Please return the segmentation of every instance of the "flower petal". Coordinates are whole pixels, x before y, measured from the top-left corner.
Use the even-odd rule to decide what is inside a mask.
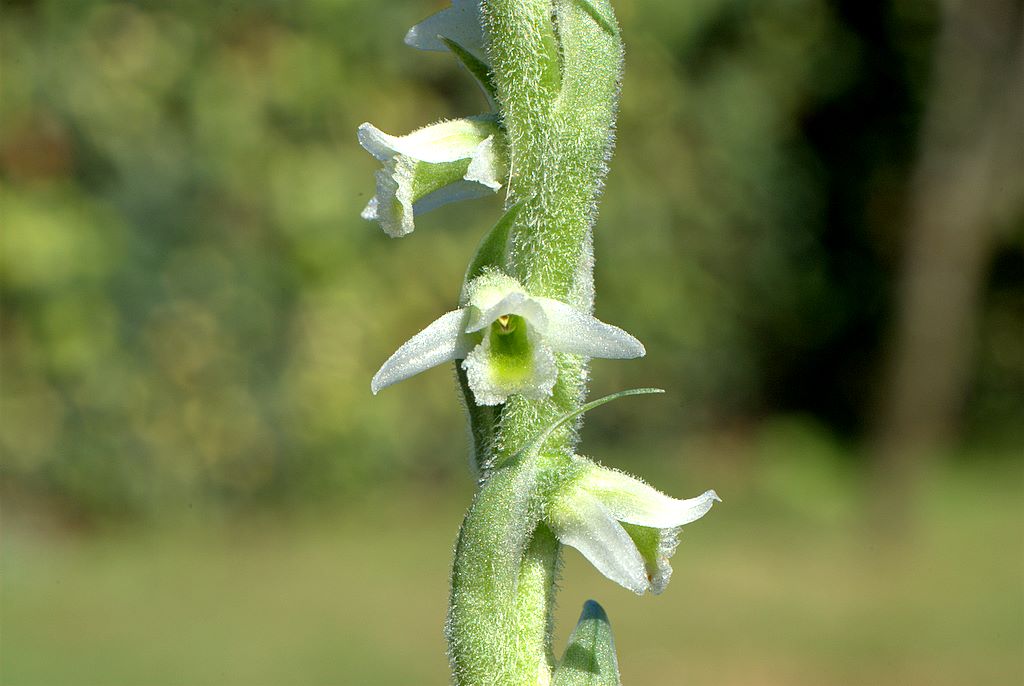
[[[439,122],[416,130],[404,136],[393,136],[385,133],[366,121],[357,129],[357,136],[361,146],[380,161],[385,162],[400,153],[421,161],[434,163],[449,162],[473,157],[480,144],[502,133],[494,116],[484,115]]]
[[[539,335],[547,326],[547,319],[543,310],[535,300],[519,292],[512,292],[490,305],[484,310],[474,305],[467,323],[467,333],[478,331],[488,326],[500,317],[507,315],[517,315],[526,319],[529,325],[535,329],[534,333]]]
[[[399,137],[389,135],[366,122],[358,128],[359,143],[385,165],[376,174],[376,194],[360,215],[365,219],[377,221],[390,237],[401,237],[414,231],[414,216],[452,202],[486,196],[501,188],[508,174],[507,157],[504,138],[494,116],[484,116],[441,122]]]
[[[415,228],[414,217],[451,202],[490,195],[492,191],[484,186],[462,180],[469,163],[464,160],[434,164],[419,161],[404,155],[397,155],[386,163],[376,174],[376,196],[360,215],[365,219],[378,221],[386,234],[392,237],[400,237],[411,233]]]
[[[496,301],[488,297],[482,303],[480,298],[475,298],[471,301],[472,305],[466,328],[467,333],[479,331],[491,325],[497,318],[506,314],[510,314],[510,310],[517,307],[527,300],[527,296],[521,292],[514,292],[503,295]],[[490,296],[490,291],[485,295]]]
[[[479,0],[453,0],[450,6],[424,20],[410,29],[405,37],[405,43],[414,48],[430,51],[444,51],[448,49],[439,37],[445,37],[455,42],[481,60],[487,62],[484,47],[484,34]]]
[[[495,191],[499,190],[504,183],[507,172],[507,163],[503,153],[493,134],[479,144],[474,151],[472,159],[464,177],[468,181],[473,181]]]
[[[580,311],[565,303],[548,298],[538,297],[534,299],[544,308],[549,324],[544,334],[546,342],[556,351],[606,359],[627,359],[645,356],[646,351],[641,342],[620,328],[602,322],[591,315]]]
[[[461,332],[466,310],[461,309],[444,314],[406,342],[389,358],[375,375],[371,383],[371,390],[375,394],[385,387],[403,380],[437,365],[463,357],[466,351],[466,341]]]
[[[673,571],[669,561],[678,546],[678,537],[681,527],[662,529],[653,528],[623,523],[623,528],[632,539],[644,561],[651,592],[656,595],[664,591],[668,584]]]
[[[530,333],[531,353],[529,359],[518,360],[498,357],[492,354],[490,335],[485,330],[482,342],[466,355],[462,365],[467,374],[467,381],[478,405],[492,406],[504,403],[510,395],[517,394],[536,399],[550,397],[557,378],[557,368],[553,352]]]
[[[492,195],[492,191],[480,184],[464,180],[459,180],[444,186],[416,200],[413,205],[413,215],[421,215],[443,206],[451,203],[480,198]]]
[[[578,488],[574,488],[557,499],[547,513],[547,522],[556,536],[563,544],[576,548],[605,576],[641,596],[649,587],[645,564],[633,541],[623,528],[597,498]]]
[[[715,490],[709,490],[697,497],[684,500],[671,498],[638,479],[612,469],[594,466],[582,479],[583,487],[600,499],[615,518],[620,521],[642,526],[658,528],[669,528],[681,526],[699,519],[710,510],[715,501],[721,501]]]
[[[516,279],[496,269],[489,269],[466,284],[466,302],[481,311],[487,310],[511,293],[525,294],[523,287]]]
[[[362,211],[360,215],[363,220],[376,221],[379,219],[378,210],[378,203],[376,195],[369,201]]]

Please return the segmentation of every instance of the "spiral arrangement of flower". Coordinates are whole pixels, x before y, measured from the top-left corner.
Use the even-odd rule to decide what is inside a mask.
[[[680,528],[706,514],[719,498],[713,490],[683,501],[666,496],[642,481],[577,454],[579,419],[585,411],[615,398],[658,390],[640,389],[585,403],[590,358],[630,359],[645,355],[644,346],[628,332],[594,318],[592,228],[612,146],[622,61],[620,33],[609,0],[454,0],[450,6],[412,28],[405,37],[411,47],[452,53],[477,80],[494,112],[426,126],[405,136],[389,136],[367,122],[359,127],[358,142],[384,165],[376,174],[376,193],[362,213],[394,238],[413,232],[417,214],[460,200],[505,191],[505,213],[482,240],[464,278],[459,306],[436,319],[396,350],[371,380],[373,393],[437,365],[454,361],[469,418],[478,489],[463,524],[456,549],[446,632],[455,683],[461,686],[619,685],[620,680],[608,618],[598,604],[588,601],[562,659],[555,660],[550,637],[561,546],[575,547],[605,576],[635,593],[660,593],[668,583]]]

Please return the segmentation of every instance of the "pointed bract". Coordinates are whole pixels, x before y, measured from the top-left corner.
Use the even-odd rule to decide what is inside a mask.
[[[598,603],[589,599],[585,604],[577,624],[571,635],[564,655],[557,667],[552,682],[552,686],[621,686],[613,636],[607,615]]]

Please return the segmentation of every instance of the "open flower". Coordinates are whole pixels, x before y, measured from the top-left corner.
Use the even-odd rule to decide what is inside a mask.
[[[494,116],[486,115],[442,122],[419,129],[405,136],[397,137],[386,134],[367,122],[357,129],[360,145],[385,165],[376,174],[376,193],[361,214],[364,219],[377,221],[390,237],[403,237],[414,230],[414,215],[426,212],[451,202],[485,196],[501,188],[508,174],[504,136]]]
[[[554,496],[546,513],[547,524],[563,544],[576,548],[605,576],[641,596],[645,591],[660,594],[667,585],[672,572],[669,560],[676,548],[681,527],[702,517],[720,499],[712,489],[695,498],[680,500],[669,497],[636,478],[598,465],[585,458],[577,457],[577,465],[581,470],[581,476],[567,484]]]
[[[381,389],[444,362],[461,359],[477,405],[499,405],[514,393],[535,399],[550,396],[557,377],[555,352],[614,359],[636,358],[646,354],[643,345],[631,335],[557,300],[529,295],[516,280],[493,270],[473,280],[467,287],[467,306],[440,317],[398,349],[373,377],[371,388],[375,394]]]
[[[449,49],[441,39],[446,38],[456,43],[482,62],[487,63],[484,47],[484,37],[480,4],[479,0],[453,0],[450,6],[424,20],[410,29],[405,37],[405,43],[412,47],[429,51],[445,51]]]

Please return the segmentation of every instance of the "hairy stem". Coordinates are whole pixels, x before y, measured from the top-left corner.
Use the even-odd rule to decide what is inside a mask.
[[[502,268],[534,295],[558,299],[586,312],[593,308],[592,230],[597,201],[612,146],[622,51],[609,0],[484,0],[482,4],[489,53],[503,123],[507,132],[511,173],[506,207],[516,206]],[[482,484],[464,521],[456,551],[447,633],[455,682],[461,686],[548,684],[553,664],[550,634],[560,544],[540,522],[543,493],[571,475],[570,462],[577,440],[576,421],[552,431],[536,457],[509,460],[554,421],[582,406],[586,390],[586,360],[575,355],[558,355],[558,379],[551,398],[540,400],[514,396],[498,410],[477,407],[463,375],[459,375],[468,408]],[[489,466],[509,461],[509,466],[492,471]]]
[[[451,660],[456,684],[541,684],[552,668],[550,641],[551,613],[559,556],[559,546],[553,535],[539,523],[542,459],[533,457],[496,472],[480,488],[466,516],[457,543],[447,632]]]

